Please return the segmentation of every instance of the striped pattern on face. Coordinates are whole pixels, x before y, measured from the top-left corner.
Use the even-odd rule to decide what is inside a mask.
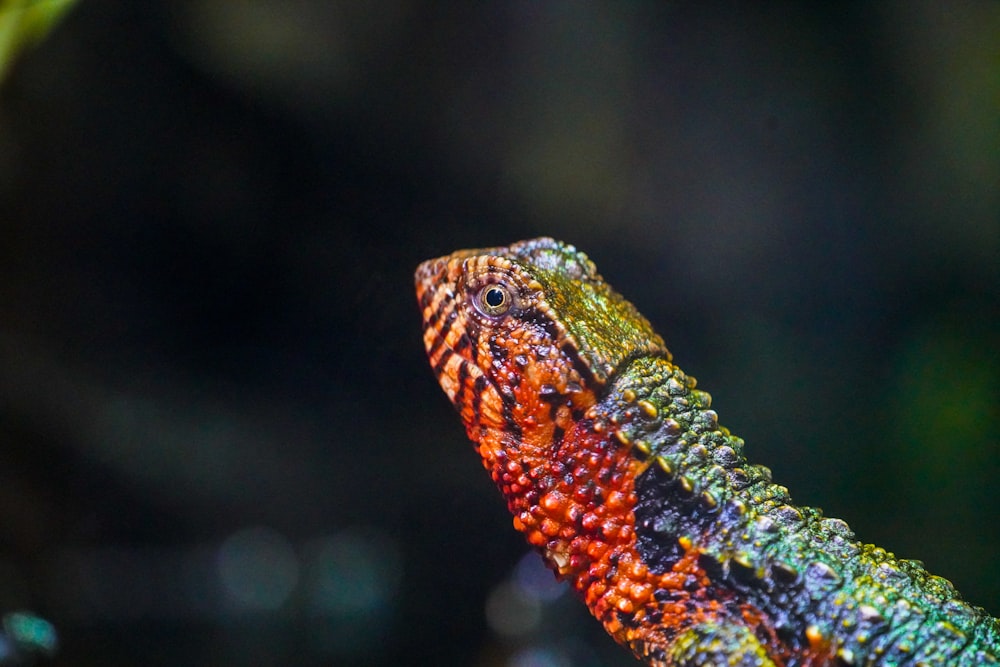
[[[467,426],[484,421],[494,423],[498,421],[497,403],[503,403],[480,367],[478,351],[478,327],[470,317],[465,302],[464,286],[459,282],[465,271],[466,257],[458,253],[452,256],[430,260],[421,264],[416,273],[416,288],[423,319],[423,337],[430,364],[441,387],[462,415]]]
[[[544,286],[517,262],[509,258],[512,247],[462,251],[420,264],[416,274],[416,288],[424,325],[424,341],[431,366],[443,390],[461,414],[470,438],[479,443],[490,429],[508,434],[508,441],[521,441],[526,425],[539,423],[540,397],[544,394],[549,398],[581,391],[581,378],[590,374],[575,352],[575,343],[551,314],[544,297]]]

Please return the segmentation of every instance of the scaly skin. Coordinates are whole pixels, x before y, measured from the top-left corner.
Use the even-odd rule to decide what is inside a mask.
[[[671,362],[671,355],[645,318],[605,283],[587,257],[570,246],[544,238],[496,248],[462,251],[421,264],[415,276],[424,322],[424,339],[431,364],[514,517],[514,524],[561,578],[570,582],[608,632],[647,665],[793,667],[832,665],[994,665],[1000,663],[1000,622],[963,600],[948,581],[930,574],[916,561],[902,560],[880,548],[859,543],[843,520],[824,518],[818,509],[794,506],[786,488],[771,483],[770,471],[743,458],[743,441],[719,425],[708,394]]]

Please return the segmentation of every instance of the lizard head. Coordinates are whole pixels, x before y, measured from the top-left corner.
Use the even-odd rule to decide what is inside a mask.
[[[416,271],[416,290],[423,317],[425,347],[440,384],[463,418],[469,437],[478,444],[484,459],[488,459],[487,442],[496,447],[547,446],[554,442],[598,399],[605,384],[622,364],[639,355],[670,356],[661,340],[645,318],[603,280],[588,257],[571,246],[544,237],[501,247],[461,251],[422,263]]]

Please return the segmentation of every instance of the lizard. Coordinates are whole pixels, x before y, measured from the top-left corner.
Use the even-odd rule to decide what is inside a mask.
[[[646,318],[602,278],[591,260],[573,246],[544,237],[500,247],[460,251],[419,264],[414,278],[423,321],[423,338],[430,365],[513,516],[513,523],[559,578],[568,581],[609,634],[646,665],[762,667],[1000,665],[1000,621],[962,599],[949,580],[930,574],[919,561],[902,559],[878,546],[861,543],[843,520],[824,517],[820,509],[795,505],[787,489],[773,482],[769,468],[746,460],[743,441],[720,424],[709,394],[673,363],[671,352]]]

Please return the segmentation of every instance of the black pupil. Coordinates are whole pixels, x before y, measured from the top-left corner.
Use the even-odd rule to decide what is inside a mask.
[[[484,300],[487,305],[492,308],[499,308],[505,301],[505,293],[500,288],[492,287],[486,291]]]

